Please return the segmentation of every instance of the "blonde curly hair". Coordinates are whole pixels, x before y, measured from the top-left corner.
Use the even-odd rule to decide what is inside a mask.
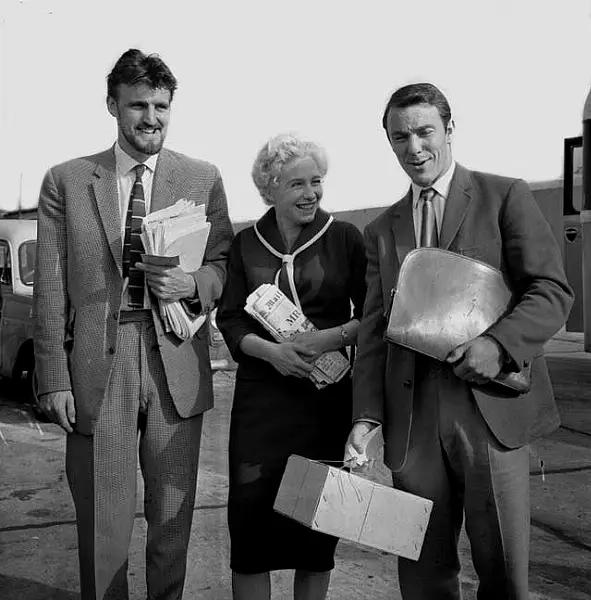
[[[312,158],[318,167],[320,173],[323,178],[328,170],[328,161],[324,149],[313,142],[302,139],[291,133],[283,133],[272,138],[259,150],[252,169],[252,179],[266,205],[273,205],[272,188],[278,184],[281,173],[285,165],[295,158],[303,158],[308,157]]]

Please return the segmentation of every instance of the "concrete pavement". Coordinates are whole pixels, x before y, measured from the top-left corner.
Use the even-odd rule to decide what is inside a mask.
[[[74,512],[63,469],[65,436],[56,425],[37,423],[6,389],[0,389],[0,395],[9,398],[0,401],[0,600],[73,600],[78,598],[78,582]],[[547,351],[564,425],[557,433],[533,445],[531,455],[532,517],[531,599],[550,600],[579,600],[591,598],[591,403],[591,355],[582,354],[582,341],[565,334],[549,343]],[[207,414],[202,443],[199,488],[190,547],[185,599],[231,600],[228,564],[229,541],[226,526],[227,478],[227,442],[233,380],[233,372],[220,371],[215,374],[216,407]],[[396,561],[394,556],[342,541],[337,549],[337,565],[333,575],[329,596],[331,600],[359,600],[369,598],[394,600],[400,598],[396,581]],[[136,520],[130,554],[130,574],[131,600],[145,599],[145,586],[143,577],[145,528],[140,493],[136,511]],[[470,563],[468,543],[464,535],[461,542],[462,578],[466,600],[475,600],[476,577]],[[291,573],[273,573],[274,598],[290,598]],[[388,475],[383,465],[378,465],[373,477],[386,483]]]

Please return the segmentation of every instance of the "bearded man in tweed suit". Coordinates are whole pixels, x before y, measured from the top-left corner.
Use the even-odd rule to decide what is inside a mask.
[[[147,523],[146,571],[148,599],[181,600],[184,583],[187,551],[194,505],[203,412],[213,406],[213,388],[209,357],[207,323],[190,340],[183,342],[163,329],[156,300],[182,301],[192,313],[211,309],[220,295],[225,277],[226,256],[233,236],[222,179],[216,167],[163,148],[176,81],[166,64],[157,56],[130,49],[121,56],[108,77],[107,108],[118,124],[118,140],[113,147],[96,155],[75,159],[48,170],[41,188],[38,213],[38,243],[34,301],[36,364],[40,405],[50,417],[67,431],[66,470],[76,509],[82,599],[128,599],[127,562],[136,504],[136,470],[138,454],[145,487],[144,511]],[[136,206],[138,184],[145,213],[169,206],[182,198],[204,205],[211,228],[202,267],[195,272],[131,263],[124,247],[129,202]],[[132,273],[145,279],[139,303],[129,283]]]

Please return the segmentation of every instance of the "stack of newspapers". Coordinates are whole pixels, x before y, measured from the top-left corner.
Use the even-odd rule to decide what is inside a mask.
[[[171,206],[149,214],[143,220],[141,236],[145,252],[141,257],[144,263],[169,267],[179,266],[186,272],[196,271],[202,263],[211,224],[206,221],[204,205],[197,205],[182,198]],[[205,321],[205,315],[189,316],[179,301],[172,302],[159,300],[160,313],[165,330],[174,332],[179,338],[186,340],[192,337]]]
[[[278,342],[289,339],[296,334],[318,330],[302,312],[278,287],[272,284],[262,284],[253,292],[249,295],[246,302],[245,311],[259,322],[274,338]],[[310,378],[319,390],[327,385],[339,381],[348,371],[350,367],[348,359],[338,351],[334,351],[323,354],[316,359],[313,370],[310,374]]]

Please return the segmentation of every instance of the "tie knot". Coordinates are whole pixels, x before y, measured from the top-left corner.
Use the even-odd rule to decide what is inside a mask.
[[[432,201],[434,197],[436,192],[433,188],[429,187],[430,188],[423,188],[420,193],[420,198],[427,202],[428,202]]]
[[[141,179],[146,169],[147,168],[145,164],[138,164],[132,169],[135,171],[136,177],[136,181]]]

